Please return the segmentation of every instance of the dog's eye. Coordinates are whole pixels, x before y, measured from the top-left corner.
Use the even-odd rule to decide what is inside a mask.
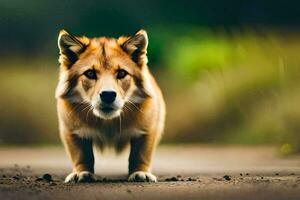
[[[97,78],[95,70],[90,69],[86,71],[85,70],[84,74],[87,78],[92,79],[96,79]]]
[[[122,69],[120,69],[119,71],[118,69],[117,76],[116,78],[119,79],[123,79],[128,73],[128,72]]]

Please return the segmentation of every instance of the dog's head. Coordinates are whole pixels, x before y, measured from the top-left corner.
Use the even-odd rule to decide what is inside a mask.
[[[117,39],[102,37],[98,38],[76,37],[63,30],[59,33],[58,43],[60,54],[59,61],[61,65],[60,80],[56,92],[56,97],[65,99],[73,103],[82,104],[87,104],[92,110],[94,115],[103,119],[111,119],[119,116],[126,104],[133,104],[140,103],[145,98],[146,94],[142,86],[143,78],[143,71],[147,64],[146,49],[147,51],[148,40],[146,31],[142,30],[138,32],[132,37],[121,37]]]

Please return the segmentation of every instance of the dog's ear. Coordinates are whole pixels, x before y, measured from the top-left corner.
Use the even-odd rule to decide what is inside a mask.
[[[59,34],[58,41],[58,45],[60,53],[60,55],[59,60],[60,64],[67,66],[69,68],[71,65],[75,63],[78,58],[78,57],[86,48],[89,42],[88,38],[84,37],[81,38],[73,36],[64,30],[61,30]]]
[[[126,38],[122,37],[119,38],[118,41],[124,51],[131,56],[132,60],[137,63],[141,67],[147,64],[148,60],[147,57],[146,53],[147,54],[148,39],[147,32],[144,30],[139,30],[134,36]]]

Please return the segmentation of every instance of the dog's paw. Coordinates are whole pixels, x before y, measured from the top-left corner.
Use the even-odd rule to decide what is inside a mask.
[[[156,176],[155,176],[149,172],[139,171],[135,171],[137,172],[134,172],[129,176],[128,181],[131,182],[157,182],[157,180]]]
[[[96,177],[93,173],[86,171],[83,171],[79,172],[75,172],[71,173],[66,177],[64,182],[67,183],[89,183],[94,182],[98,179]]]

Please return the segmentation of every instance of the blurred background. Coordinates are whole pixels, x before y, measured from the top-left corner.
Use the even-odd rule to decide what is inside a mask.
[[[76,35],[116,37],[133,34],[141,28],[147,29],[149,37],[149,66],[161,85],[166,99],[168,112],[165,134],[162,143],[190,143],[250,145],[275,145],[280,153],[284,155],[300,152],[300,32],[300,2],[285,0],[271,1],[264,0],[240,1],[236,0],[174,1],[161,0],[143,1],[99,0],[83,1],[75,0],[61,1],[45,0],[39,1],[1,0],[0,5],[0,88],[0,145],[11,145],[28,144],[32,145],[49,144],[59,144],[54,92],[58,76],[58,60],[57,38],[59,30],[63,28]]]

